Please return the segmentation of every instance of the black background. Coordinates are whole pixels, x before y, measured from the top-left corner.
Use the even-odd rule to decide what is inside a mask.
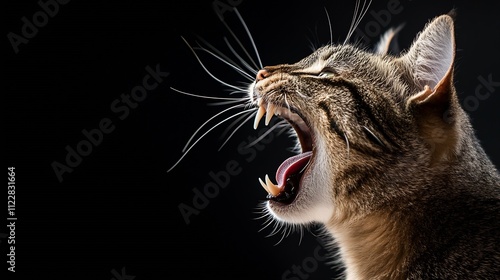
[[[20,44],[16,55],[8,37],[4,36],[6,96],[6,166],[16,166],[16,276],[29,275],[50,279],[133,279],[182,279],[329,279],[337,274],[325,262],[314,258],[314,252],[325,253],[316,237],[319,231],[313,226],[302,235],[296,230],[280,241],[282,233],[267,237],[272,231],[272,225],[260,231],[264,223],[257,207],[266,196],[256,179],[270,173],[271,178],[280,162],[290,155],[287,149],[293,144],[285,135],[273,137],[252,160],[237,151],[238,145],[257,135],[250,122],[243,126],[218,153],[225,125],[221,125],[205,136],[170,173],[166,171],[180,158],[182,148],[191,135],[203,122],[227,106],[206,106],[209,101],[176,93],[170,87],[196,94],[224,97],[228,96],[225,88],[206,74],[181,37],[194,46],[199,36],[226,54],[232,55],[223,40],[224,36],[237,45],[213,8],[214,1],[158,1],[151,3],[136,1],[102,1],[94,3],[75,0],[59,7],[59,11],[25,44]],[[474,1],[400,1],[401,12],[393,15],[383,29],[405,23],[398,42],[405,49],[428,20],[456,8],[458,14],[456,22],[456,84],[460,100],[472,102],[467,107],[478,136],[496,166],[500,166],[499,131],[500,87],[496,86],[490,96],[480,101],[474,91],[481,83],[478,77],[500,81],[498,48],[500,44],[498,7]],[[310,53],[310,41],[320,45],[329,42],[329,30],[325,7],[331,17],[334,42],[343,42],[351,21],[355,1],[228,1],[235,5],[248,25],[264,65],[295,62]],[[96,129],[104,118],[109,118],[115,128],[69,173],[64,173],[60,183],[52,167],[53,162],[66,163],[67,145],[75,149],[85,138],[81,131]],[[209,172],[221,172],[233,160],[242,172],[230,177],[228,185],[210,199],[208,205],[186,223],[178,208],[180,204],[193,205],[194,189],[203,191],[204,185],[214,181]],[[110,104],[142,83],[148,65],[153,68],[157,67],[170,74],[121,120],[122,113],[113,112]],[[40,8],[36,1],[20,2],[10,1],[4,12],[7,31],[22,35],[23,17],[30,19]],[[205,64],[217,77],[236,85],[244,79],[215,58],[201,54]],[[251,44],[235,13],[231,10],[223,11],[220,0],[218,6],[224,19],[255,58]],[[370,11],[359,26],[361,30],[377,21]],[[369,7],[374,13],[387,9],[383,0]],[[7,258],[7,239],[1,238],[2,260]],[[293,266],[302,267],[302,276],[293,272],[282,278]],[[7,264],[3,260],[1,269],[7,271]],[[207,129],[222,119],[220,115]],[[2,225],[0,233],[8,232]]]

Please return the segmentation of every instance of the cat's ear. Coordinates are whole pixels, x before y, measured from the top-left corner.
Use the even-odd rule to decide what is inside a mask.
[[[420,134],[430,146],[432,151],[432,162],[448,159],[454,154],[458,146],[459,132],[456,118],[460,115],[458,101],[453,84],[453,69],[455,53],[454,22],[450,15],[442,15],[431,21],[419,35],[409,50],[402,58],[417,88],[416,92],[410,94],[406,104],[414,115],[417,122]]]
[[[391,28],[388,30],[382,35],[377,43],[374,48],[374,53],[384,55],[389,53],[398,54],[400,50],[399,45],[397,41],[397,36],[400,31],[404,26],[404,24],[402,24],[397,27],[393,28]]]
[[[407,53],[403,56],[403,60],[410,72],[414,82],[421,92],[411,97],[409,101],[418,103],[428,101],[445,101],[450,98],[452,84],[452,80],[455,51],[454,22],[450,15],[442,15],[431,21],[418,36]]]

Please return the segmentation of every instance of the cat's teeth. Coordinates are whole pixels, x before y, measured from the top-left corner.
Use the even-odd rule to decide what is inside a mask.
[[[257,129],[259,123],[263,116],[266,112],[266,108],[265,107],[261,105],[259,108],[254,120],[254,129]]]
[[[271,182],[268,175],[266,174],[265,178],[265,182],[263,181],[259,177],[259,181],[262,186],[267,192],[273,196],[277,196],[280,192],[280,188],[278,186]]]
[[[267,126],[270,122],[270,121],[274,115],[276,108],[273,104],[269,103],[268,103],[266,111],[265,125]]]
[[[257,106],[261,107],[260,106],[262,105],[263,101],[263,99],[262,98],[258,98],[257,101]]]
[[[268,191],[268,192],[274,196],[277,196],[280,192],[280,187],[271,182],[268,175],[266,173],[265,179]]]
[[[271,193],[270,192],[267,186],[262,180],[263,179],[258,178],[260,183],[264,189],[265,189],[267,193]]]

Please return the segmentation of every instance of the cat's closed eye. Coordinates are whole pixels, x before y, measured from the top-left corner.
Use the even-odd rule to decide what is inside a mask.
[[[334,70],[330,68],[324,68],[317,76],[321,78],[325,78],[332,77],[338,75],[338,73]]]

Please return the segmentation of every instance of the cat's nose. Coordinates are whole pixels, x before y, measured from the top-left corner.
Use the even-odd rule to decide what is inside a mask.
[[[256,81],[260,81],[265,79],[268,75],[269,77],[269,72],[267,70],[263,69],[262,69],[260,70],[259,70],[256,77]]]

